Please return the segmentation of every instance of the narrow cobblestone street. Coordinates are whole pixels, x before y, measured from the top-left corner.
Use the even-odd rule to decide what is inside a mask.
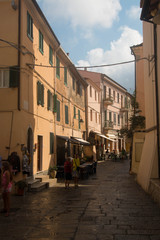
[[[90,176],[88,180],[84,180],[80,181],[79,189],[75,189],[72,183],[70,189],[64,189],[64,183],[57,183],[51,188],[39,193],[27,193],[25,197],[12,196],[12,200],[11,213],[9,217],[5,217],[1,212],[0,217],[0,240],[9,240],[13,239],[18,240],[80,240],[160,240],[160,208],[140,187],[135,180],[135,176],[128,175],[129,169],[129,161],[125,160],[120,162],[107,161],[98,163],[97,174]],[[0,205],[2,208],[2,199]]]

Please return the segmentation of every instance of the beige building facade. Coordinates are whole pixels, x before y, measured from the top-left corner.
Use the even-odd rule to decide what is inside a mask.
[[[61,48],[60,43],[47,21],[43,13],[35,0],[7,1],[0,1],[0,27],[1,31],[0,48],[0,128],[1,135],[0,144],[0,154],[5,161],[12,152],[17,152],[20,159],[20,169],[19,174],[16,174],[18,178],[22,177],[23,167],[23,150],[27,149],[29,153],[30,163],[30,170],[29,175],[34,175],[41,172],[47,171],[50,165],[62,164],[67,154],[72,155],[77,151],[82,138],[86,139],[86,111],[85,107],[86,103],[86,91],[87,85],[74,66],[69,57]],[[74,144],[70,139],[76,136],[79,140],[74,139]]]
[[[103,140],[101,142],[103,146],[103,152],[108,149],[111,151],[115,150],[117,153],[121,152],[123,148],[129,151],[129,144],[127,144],[124,138],[119,135],[119,133],[120,129],[124,127],[128,127],[129,123],[129,119],[132,113],[131,100],[131,96],[124,87],[123,87],[107,76],[103,74],[94,72],[92,72],[85,70],[80,70],[79,72],[83,77],[91,79],[101,90],[101,104],[100,108],[101,116],[101,132]]]
[[[160,89],[159,91],[160,75],[160,66],[159,68],[160,60],[160,50],[159,52],[160,44],[160,21],[158,12],[159,6],[159,1],[145,1],[141,1],[141,6],[142,10],[141,15],[141,20],[143,20],[143,57],[145,58],[144,63],[144,78],[145,106],[146,126],[145,135],[145,139],[141,158],[137,176],[137,180],[144,190],[149,191],[150,182],[152,178],[154,179],[158,179],[160,175],[160,167],[159,134],[159,118],[160,116],[159,111],[160,101],[159,97]]]

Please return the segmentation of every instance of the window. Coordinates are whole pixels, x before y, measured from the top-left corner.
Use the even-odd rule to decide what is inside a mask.
[[[27,35],[33,42],[33,20],[29,13],[27,11]]]
[[[80,96],[82,96],[82,85],[80,83]]]
[[[51,46],[49,46],[49,61],[50,65],[53,65],[53,50]]]
[[[56,75],[59,79],[60,77],[60,61],[58,57],[56,57]]]
[[[112,119],[112,112],[109,112],[109,120],[111,123]]]
[[[118,113],[118,125],[120,125],[120,115]]]
[[[65,67],[64,70],[64,84],[67,85],[67,67]]]
[[[18,87],[19,79],[19,71],[16,66],[12,66],[14,67],[11,67],[7,70],[2,69],[1,71],[0,69],[0,88],[9,88],[9,87],[11,88]]]
[[[72,76],[72,87],[75,92],[75,80]]]
[[[109,97],[111,97],[111,88],[109,88]]]
[[[76,84],[77,86],[77,94],[80,94],[80,84],[77,80]]]
[[[54,94],[53,99],[53,112],[57,112],[57,94]]]
[[[90,97],[92,97],[92,87],[90,85]]]
[[[97,124],[97,112],[95,112],[95,121]]]
[[[78,117],[79,129],[81,128],[80,115],[80,110],[78,110]]]
[[[42,83],[38,81],[37,84],[37,104],[43,106],[44,106],[44,88],[43,84],[40,84]]]
[[[116,125],[116,113],[114,113],[114,125]]]
[[[39,29],[39,50],[43,55],[43,35]]]
[[[115,91],[113,91],[113,98],[115,101]]]
[[[101,122],[101,115],[99,113],[99,125]]]
[[[48,99],[47,104],[47,109],[52,111],[53,109],[53,97],[49,89],[47,93],[47,99],[48,97],[47,101]]]
[[[61,101],[57,100],[57,121],[61,122],[60,121],[60,102]]]
[[[9,70],[0,70],[0,88],[8,88],[9,86]]]
[[[97,99],[97,93],[95,89],[95,102]]]
[[[76,119],[76,107],[74,105],[74,119]]]
[[[54,133],[50,132],[50,154],[53,154],[54,152]]]
[[[69,123],[68,114],[68,106],[65,105],[65,123],[68,124]]]
[[[106,86],[104,86],[104,99],[106,99]]]
[[[107,110],[105,110],[104,113],[104,118],[106,122],[107,120]]]
[[[90,121],[92,121],[92,110],[90,110]]]
[[[117,93],[117,103],[119,103],[119,93]]]

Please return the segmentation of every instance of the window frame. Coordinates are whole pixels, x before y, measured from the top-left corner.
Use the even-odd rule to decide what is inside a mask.
[[[68,107],[69,106],[65,105],[65,124],[69,124],[69,120],[68,115],[69,117]]]
[[[53,65],[53,49],[49,44],[49,63],[52,67]]]
[[[60,61],[58,56],[56,56],[56,76],[59,80],[60,78]]]
[[[42,32],[40,30],[39,28],[39,50],[43,56],[44,52],[44,46],[43,42],[44,40]]]
[[[28,11],[27,12],[27,35],[29,39],[33,42],[33,19]]]

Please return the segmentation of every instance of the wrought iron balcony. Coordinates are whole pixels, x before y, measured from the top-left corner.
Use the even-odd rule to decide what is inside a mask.
[[[108,120],[104,122],[104,130],[113,129],[113,122]]]

